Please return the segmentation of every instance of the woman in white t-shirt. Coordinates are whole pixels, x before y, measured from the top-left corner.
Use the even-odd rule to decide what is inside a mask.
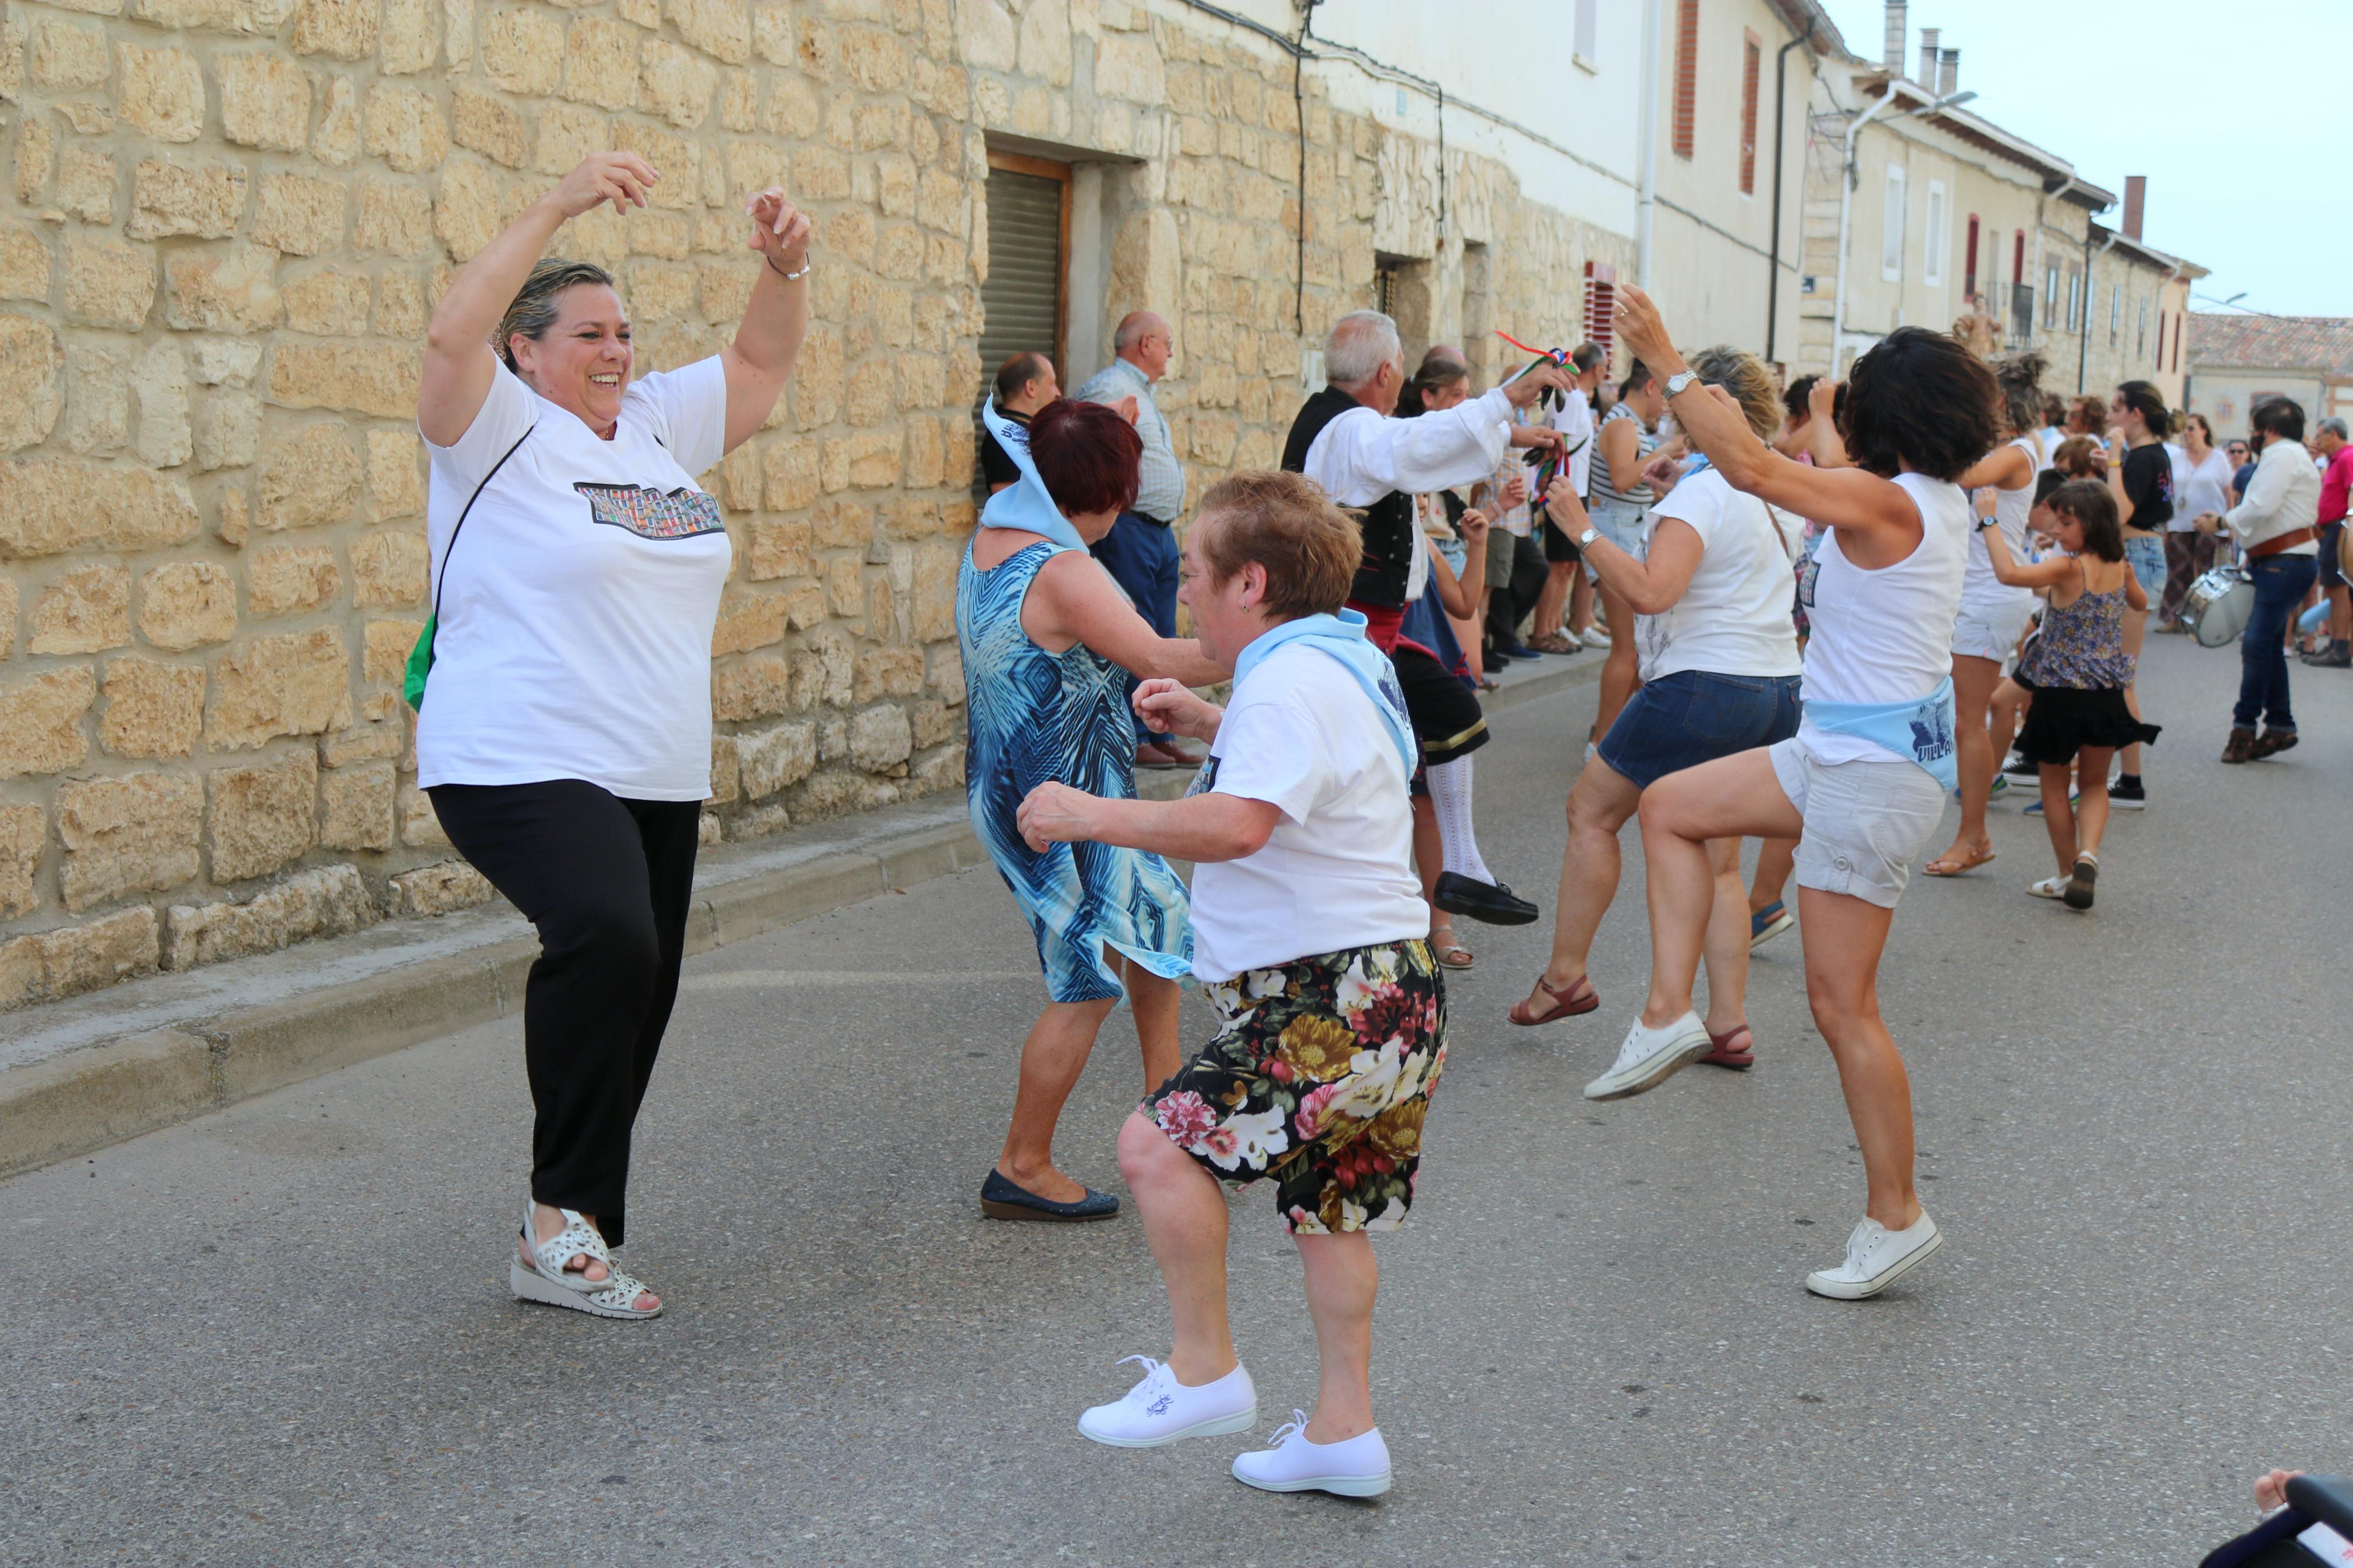
[[[1960,822],[1951,847],[1923,867],[1926,875],[1942,878],[1958,876],[1995,858],[1985,819],[2001,755],[1994,750],[1988,728],[1989,707],[2004,663],[2016,649],[2035,605],[2033,594],[2004,584],[1996,574],[1982,532],[1971,531],[1961,598],[1951,639]],[[1995,523],[2014,555],[2023,554],[2038,472],[2047,460],[2034,426],[2045,400],[2040,385],[2046,361],[2031,349],[1994,361],[2002,442],[1958,480],[1964,489],[1992,489]]]
[[[1533,1026],[1595,1010],[1599,1003],[1587,969],[1591,942],[1616,893],[1620,871],[1619,835],[1653,782],[1698,763],[1787,739],[1798,730],[1800,660],[1790,608],[1790,569],[1801,547],[1802,523],[1784,522],[1761,500],[1735,489],[1709,465],[1671,485],[1650,509],[1638,555],[1620,548],[1589,521],[1570,485],[1556,479],[1546,505],[1556,524],[1575,540],[1601,584],[1630,609],[1641,683],[1585,763],[1567,797],[1568,831],[1550,963],[1527,999],[1509,1011],[1511,1023]],[[1709,845],[1717,889],[1707,952],[1710,1051],[1700,1059],[1743,1069],[1753,1061],[1744,1002],[1749,941],[1749,901],[1740,876],[1737,837]],[[1783,409],[1772,374],[1760,360],[1739,350],[1719,346],[1694,355],[1692,368],[1705,384],[1726,392],[1760,440],[1778,432]],[[1597,1099],[1635,1091],[1604,1079],[1587,1091]]]
[[[621,1244],[631,1131],[675,996],[712,747],[709,647],[732,553],[717,504],[694,480],[764,424],[792,370],[807,321],[809,223],[773,187],[747,205],[760,269],[732,346],[677,371],[633,378],[630,325],[608,274],[591,264],[541,258],[559,226],[609,201],[618,214],[642,205],[662,175],[635,153],[600,153],[583,161],[458,271],[428,323],[417,422],[432,455],[427,528],[434,616],[416,738],[419,780],[453,844],[537,926],[543,951],[531,971],[524,1009],[525,1056],[536,1113],[531,1191],[509,1276],[515,1296],[620,1321],[656,1316],[660,1300],[613,1265],[608,1249]]]
[[[1939,1240],[1914,1190],[1914,1138],[1908,1079],[1878,1006],[1877,972],[1896,901],[1956,784],[1949,646],[1974,520],[1957,479],[1994,447],[1996,387],[1989,367],[1949,335],[1900,327],[1855,362],[1838,426],[1853,468],[1798,465],[1766,446],[1725,394],[1695,385],[1651,300],[1638,288],[1621,287],[1616,312],[1627,344],[1663,375],[1675,418],[1732,488],[1828,526],[1799,588],[1810,616],[1800,727],[1793,738],[1675,773],[1647,793],[1641,810],[1649,879],[1654,972],[1651,999],[1630,1030],[1612,1076],[1622,1081],[1652,1058],[1696,1058],[1712,1049],[1704,1024],[1676,999],[1689,996],[1715,900],[1708,843],[1731,837],[1799,837],[1795,859],[1809,1003],[1837,1065],[1868,1180],[1866,1215],[1850,1236],[1843,1261],[1806,1278],[1810,1291],[1845,1300],[1874,1295],[1926,1258]]]
[[[2234,468],[2226,453],[2213,446],[2211,425],[2204,415],[2192,413],[2184,416],[2181,448],[2184,458],[2177,474],[2177,503],[2164,540],[2168,571],[2159,609],[2158,630],[2176,634],[2186,630],[2178,618],[2181,603],[2196,580],[2213,566],[2218,546],[2216,536],[2198,531],[2194,520],[2202,514],[2227,512],[2235,503],[2232,489]]]

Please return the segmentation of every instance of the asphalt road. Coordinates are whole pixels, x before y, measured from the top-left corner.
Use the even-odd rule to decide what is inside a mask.
[[[2345,952],[2353,677],[2297,671],[2303,747],[2260,766],[2218,764],[2237,659],[2158,638],[2148,660],[2152,807],[2113,828],[2095,912],[2081,917],[2022,893],[2050,861],[2039,822],[1997,808],[1998,862],[1963,882],[1915,884],[1897,918],[1883,993],[1915,1074],[1926,1196],[1948,1237],[1940,1258],[1877,1302],[1810,1299],[1800,1275],[1837,1256],[1862,1188],[1830,1060],[1808,1026],[1794,936],[1764,949],[1751,983],[1760,1065],[1743,1077],[1694,1068],[1647,1098],[1593,1108],[1577,1089],[1610,1056],[1647,974],[1638,847],[1595,956],[1600,1013],[1535,1033],[1502,1022],[1538,963],[1546,928],[1472,931],[1479,966],[1454,989],[1451,1052],[1411,1225],[1383,1240],[1375,1394],[1399,1479],[1377,1502],[1255,1494],[1227,1477],[1234,1437],[1131,1453],[1081,1440],[1075,1415],[1127,1386],[1122,1354],[1166,1352],[1165,1304],[1133,1214],[1097,1226],[1009,1226],[980,1218],[975,1194],[1000,1139],[1018,1041],[1041,997],[1026,934],[993,873],[950,878],[695,960],[643,1121],[627,1261],[672,1304],[658,1323],[623,1326],[512,1303],[503,1284],[528,1142],[517,1025],[483,1026],[0,1186],[0,1560],[12,1563],[1461,1563],[2184,1564],[2250,1522],[2249,1480],[2272,1463],[2345,1469],[2353,1358]],[[1592,711],[1589,688],[1502,715],[1478,792],[1488,858],[1549,906],[1564,789]],[[1265,1194],[1236,1198],[1237,1334],[1261,1390],[1263,1436],[1314,1392],[1297,1265]],[[1062,1126],[1066,1167],[1114,1187],[1113,1131],[1141,1083],[1130,1032],[1116,1016]]]

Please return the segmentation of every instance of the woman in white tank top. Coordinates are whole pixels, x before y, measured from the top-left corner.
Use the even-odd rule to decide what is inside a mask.
[[[1799,587],[1813,629],[1805,653],[1804,717],[1794,739],[1704,763],[1655,783],[1644,799],[1641,827],[1651,885],[1653,992],[1609,1077],[1636,1094],[1712,1048],[1703,1022],[1671,999],[1690,996],[1715,898],[1706,843],[1729,837],[1796,837],[1800,928],[1812,1016],[1836,1062],[1867,1174],[1866,1215],[1849,1237],[1843,1261],[1807,1276],[1808,1289],[1840,1300],[1873,1296],[1930,1256],[1941,1239],[1914,1192],[1914,1138],[1908,1078],[1877,1004],[1877,966],[1910,865],[1936,828],[1954,774],[1949,637],[1960,603],[1973,517],[1960,480],[1996,446],[1996,387],[1990,370],[1951,336],[1901,328],[1855,362],[1838,427],[1855,467],[1829,468],[1794,463],[1757,437],[1735,407],[1690,378],[1655,306],[1639,288],[1621,287],[1615,313],[1623,341],[1664,378],[1676,420],[1732,487],[1829,528]]]
[[[2017,647],[2035,602],[2032,593],[2003,584],[1995,574],[1983,536],[1971,529],[1960,606],[1951,635],[1951,670],[1955,691],[1960,823],[1951,847],[1923,868],[1929,877],[1957,876],[1994,859],[1985,817],[2000,762],[1989,733],[1987,714],[2004,661]],[[1959,478],[1962,488],[1993,489],[1995,522],[2013,556],[2021,559],[2038,472],[2045,458],[2035,429],[2044,398],[2039,384],[2046,367],[2042,354],[2030,350],[1994,362],[2000,395],[1999,419],[2007,440]]]

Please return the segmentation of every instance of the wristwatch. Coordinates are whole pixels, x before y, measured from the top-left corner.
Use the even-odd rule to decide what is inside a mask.
[[[1977,520],[1976,525],[1976,531],[1982,531],[1988,528],[1995,526],[1999,521],[1998,517],[1981,517]]]
[[[1587,549],[1601,536],[1598,528],[1588,525],[1579,533],[1575,542],[1580,551]]]
[[[1698,378],[1695,372],[1687,369],[1668,378],[1664,384],[1664,396],[1671,400],[1684,391]]]

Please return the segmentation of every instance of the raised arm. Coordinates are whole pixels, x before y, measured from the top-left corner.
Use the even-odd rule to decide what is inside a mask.
[[[732,451],[765,424],[795,365],[807,322],[810,220],[786,200],[781,190],[772,187],[754,197],[746,209],[754,227],[746,247],[760,253],[764,262],[733,343],[722,351],[727,394],[725,447]]]
[[[1231,668],[1210,662],[1195,639],[1161,637],[1092,557],[1072,551],[1058,554],[1039,571],[1022,607],[1022,629],[1040,647],[1058,654],[1079,643],[1144,680],[1166,676],[1189,686],[1206,686],[1229,679]]]
[[[647,193],[660,178],[649,163],[633,153],[607,152],[590,155],[529,206],[457,272],[428,321],[418,398],[418,426],[425,438],[439,447],[454,446],[470,427],[488,395],[499,361],[490,339],[560,225],[610,200],[618,213],[647,205]]]
[[[1017,826],[1032,849],[1041,852],[1053,842],[1090,841],[1139,849],[1199,863],[1241,859],[1263,847],[1282,817],[1282,808],[1267,801],[1208,790],[1171,801],[1109,800],[1056,782],[1037,784],[1017,809]]]
[[[1825,377],[1818,380],[1809,397],[1810,417],[1808,428],[1808,451],[1816,468],[1841,468],[1853,466],[1835,425],[1835,402],[1838,384]]]
[[[1433,584],[1447,613],[1458,620],[1472,619],[1484,597],[1485,542],[1490,525],[1483,514],[1472,508],[1464,511],[1461,526],[1466,548],[1466,568],[1459,580],[1430,536],[1423,535],[1424,547],[1429,552]]]
[[[2010,552],[1999,526],[1984,526],[1978,535],[1985,542],[1989,562],[1999,582],[2010,586],[2045,590],[2071,578],[2077,567],[2073,557],[2059,552],[2034,563],[2019,563]]]
[[[2036,467],[2032,459],[2015,445],[2005,441],[1963,474],[1956,482],[1964,489],[1972,490],[1989,486],[2006,491],[2024,489],[2034,482]]]

